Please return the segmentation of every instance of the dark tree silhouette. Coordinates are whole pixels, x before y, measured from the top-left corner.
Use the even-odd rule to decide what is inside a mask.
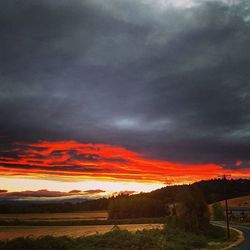
[[[201,191],[196,187],[188,187],[180,192],[179,193],[178,198],[180,202],[179,203],[178,212],[177,210],[177,215],[180,221],[184,226],[187,231],[196,232],[196,233],[204,231],[208,226],[209,224],[209,215],[208,206]]]

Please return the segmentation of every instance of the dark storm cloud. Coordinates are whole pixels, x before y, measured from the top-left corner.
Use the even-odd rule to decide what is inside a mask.
[[[85,175],[88,173],[103,173],[101,172],[110,173],[115,173],[119,172],[119,169],[109,168],[104,168],[94,167],[91,165],[73,165],[73,164],[69,166],[67,165],[55,165],[51,167],[52,166],[37,165],[38,161],[32,161],[29,163],[33,163],[36,165],[29,164],[25,164],[5,163],[1,163],[1,167],[3,167],[9,169],[28,170],[36,172],[38,170],[44,171],[44,169],[48,173],[53,174],[52,173],[60,175],[66,175],[71,174],[72,176],[75,175]],[[139,172],[135,170],[136,171],[130,171],[134,173],[134,174],[138,174]]]
[[[100,1],[60,0],[16,1],[0,1],[0,49],[0,132],[4,157],[14,157],[15,151],[8,152],[7,148],[14,142],[21,141],[54,140],[77,140],[83,142],[115,144],[124,146],[144,153],[151,157],[159,157],[174,161],[198,163],[218,163],[230,168],[237,160],[241,160],[243,169],[249,167],[250,153],[250,56],[250,30],[248,22],[250,14],[246,10],[247,2],[243,1],[231,6],[221,2],[200,3],[189,8],[168,6],[164,8],[156,1]],[[87,160],[86,156],[77,156],[72,151],[72,157],[82,157]],[[54,152],[55,156],[61,152]]]

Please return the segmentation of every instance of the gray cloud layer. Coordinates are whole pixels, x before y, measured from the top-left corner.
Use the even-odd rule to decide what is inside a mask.
[[[150,156],[163,158],[174,161],[201,163],[213,162],[233,167],[236,160],[241,160],[243,168],[249,168],[250,152],[250,30],[248,22],[250,14],[248,1],[240,1],[231,6],[225,1],[200,3],[188,8],[171,6],[163,7],[155,1],[110,0],[106,1],[90,0],[83,1],[79,0],[50,0],[0,1],[0,111],[1,117],[0,122],[1,140],[7,144],[15,141],[58,140],[74,139],[83,142],[117,144],[142,152]]]

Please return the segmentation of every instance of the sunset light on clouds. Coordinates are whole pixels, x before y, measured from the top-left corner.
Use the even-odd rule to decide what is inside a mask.
[[[191,182],[203,177],[210,178],[215,176],[221,169],[220,167],[212,164],[194,166],[189,164],[183,164],[149,159],[137,153],[118,147],[100,144],[81,144],[73,141],[49,142],[44,141],[35,144],[21,145],[17,144],[10,152],[16,156],[12,157],[0,157],[0,165],[2,174],[8,176],[25,175],[33,177],[41,175],[52,175],[61,180],[74,179],[77,181],[87,177],[112,180],[127,180],[149,182],[159,182],[163,183],[171,180],[175,183],[182,182]],[[163,173],[168,173],[167,178]],[[185,177],[181,176],[185,171]]]
[[[26,200],[28,196],[50,199],[54,197],[104,197],[123,192],[146,192],[169,185],[188,183],[217,177],[223,174],[230,174],[232,178],[250,178],[250,84],[250,58],[246,52],[250,50],[250,1],[208,0],[137,0],[87,0],[55,1],[45,0],[8,1],[1,3],[0,14],[1,51],[0,64],[0,188],[0,198],[19,197]]]
[[[0,163],[1,179],[11,183],[10,187],[12,191],[20,190],[20,185],[22,190],[39,190],[39,192],[26,191],[17,193],[13,192],[0,192],[0,198],[13,196],[30,197],[63,197],[67,196],[86,197],[92,197],[109,196],[114,194],[123,190],[136,192],[149,191],[167,185],[190,183],[203,179],[208,179],[215,178],[224,173],[223,167],[215,164],[187,164],[154,159],[149,158],[144,155],[119,147],[102,144],[84,144],[73,141],[59,141],[55,142],[41,141],[40,142],[28,144],[15,143],[12,148],[8,150],[7,155],[0,157]],[[236,171],[232,170],[227,170],[234,178],[249,177],[249,170]],[[46,189],[53,190],[61,190],[59,191],[50,192]],[[41,179],[51,180],[46,182]],[[10,181],[12,177],[15,181]],[[92,190],[93,187],[98,188]]]
[[[77,181],[87,177],[88,178],[92,177],[97,179],[120,180],[127,180],[147,182],[158,182],[162,183],[172,181],[173,183],[186,182],[192,182],[201,178],[210,178],[221,172],[221,167],[213,164],[195,165],[177,163],[147,158],[141,154],[119,147],[101,144],[83,144],[72,141],[52,142],[43,141],[38,143],[23,145],[16,144],[8,153],[12,153],[14,157],[0,157],[0,167],[3,174],[7,176],[24,175],[35,177],[41,175],[51,175],[59,179],[70,180],[74,179]],[[163,173],[168,173],[167,178]],[[185,171],[185,176],[182,175]]]

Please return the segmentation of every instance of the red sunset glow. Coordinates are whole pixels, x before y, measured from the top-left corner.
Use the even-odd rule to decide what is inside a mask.
[[[69,178],[76,181],[85,178],[90,178],[112,180],[120,180],[144,182],[152,182],[172,184],[181,183],[188,183],[203,179],[208,179],[216,177],[224,172],[222,166],[214,164],[202,164],[198,165],[179,163],[147,158],[146,156],[121,147],[103,144],[84,144],[74,141],[59,141],[55,142],[43,141],[31,144],[16,144],[11,151],[17,157],[0,157],[0,170],[2,176],[29,176],[35,178],[41,176],[47,176],[52,175],[56,179]],[[250,177],[250,170],[226,170],[233,177]]]

